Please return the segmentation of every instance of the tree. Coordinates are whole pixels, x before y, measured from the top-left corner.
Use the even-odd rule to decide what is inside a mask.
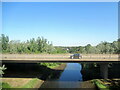
[[[83,53],[84,52],[84,48],[81,46],[79,46],[79,53]]]
[[[29,46],[31,53],[36,53],[37,51],[37,44],[34,38],[32,38],[31,40],[30,38],[30,42]]]
[[[9,37],[4,35],[3,33],[0,38],[0,42],[1,46],[3,52],[6,52],[8,48],[9,38]]]
[[[114,47],[114,52],[112,53],[117,53],[119,49],[118,44],[119,41],[113,41],[112,45],[111,45],[113,49]]]
[[[104,42],[102,42],[96,46],[100,53],[102,54],[106,53],[106,44],[108,43]]]
[[[17,46],[18,48],[19,42],[20,41],[15,40],[11,40],[9,43],[8,51],[11,53],[18,53]]]
[[[69,53],[76,53],[77,52],[77,48],[76,47],[72,47],[69,49]]]
[[[89,54],[91,49],[89,48],[93,47],[89,44],[88,43],[85,47],[86,53]]]
[[[28,40],[25,42],[20,42],[20,40],[13,40],[9,41],[9,37],[4,35],[5,34],[1,34],[0,41],[0,50],[1,50],[0,52],[4,51],[2,52],[5,53],[20,53],[18,54],[25,53],[50,53],[48,54],[53,53],[85,53],[90,54],[94,53],[99,54],[114,54],[112,53],[116,54],[120,53],[120,39],[117,40],[119,41],[113,41],[112,43],[106,42],[104,42],[106,41],[102,42],[96,46],[92,46],[89,44],[85,46],[69,47],[54,47],[51,42],[50,44],[48,40],[43,37],[38,37],[37,39],[33,38],[29,40]]]

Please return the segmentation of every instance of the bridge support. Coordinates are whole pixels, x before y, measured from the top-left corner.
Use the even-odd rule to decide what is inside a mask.
[[[101,76],[103,79],[107,79],[108,77],[108,63],[101,63],[100,66],[100,72]]]

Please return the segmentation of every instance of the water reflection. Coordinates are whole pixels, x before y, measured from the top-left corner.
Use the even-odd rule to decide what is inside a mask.
[[[81,68],[81,64],[77,63],[67,63],[67,65],[63,72],[62,73],[59,79],[58,80],[50,81],[45,81],[45,83],[42,83],[44,84],[40,87],[43,88],[80,88],[80,84],[82,80],[82,74],[80,73],[82,66]]]

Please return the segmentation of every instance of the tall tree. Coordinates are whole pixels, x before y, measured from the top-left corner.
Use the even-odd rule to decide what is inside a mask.
[[[3,52],[6,51],[7,51],[9,42],[9,37],[4,35],[5,34],[2,34],[0,39],[1,45],[1,49],[2,47]]]

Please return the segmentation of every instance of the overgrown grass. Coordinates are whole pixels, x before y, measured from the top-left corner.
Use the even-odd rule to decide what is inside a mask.
[[[49,68],[54,68],[62,64],[63,63],[38,63],[41,65],[45,66]]]

